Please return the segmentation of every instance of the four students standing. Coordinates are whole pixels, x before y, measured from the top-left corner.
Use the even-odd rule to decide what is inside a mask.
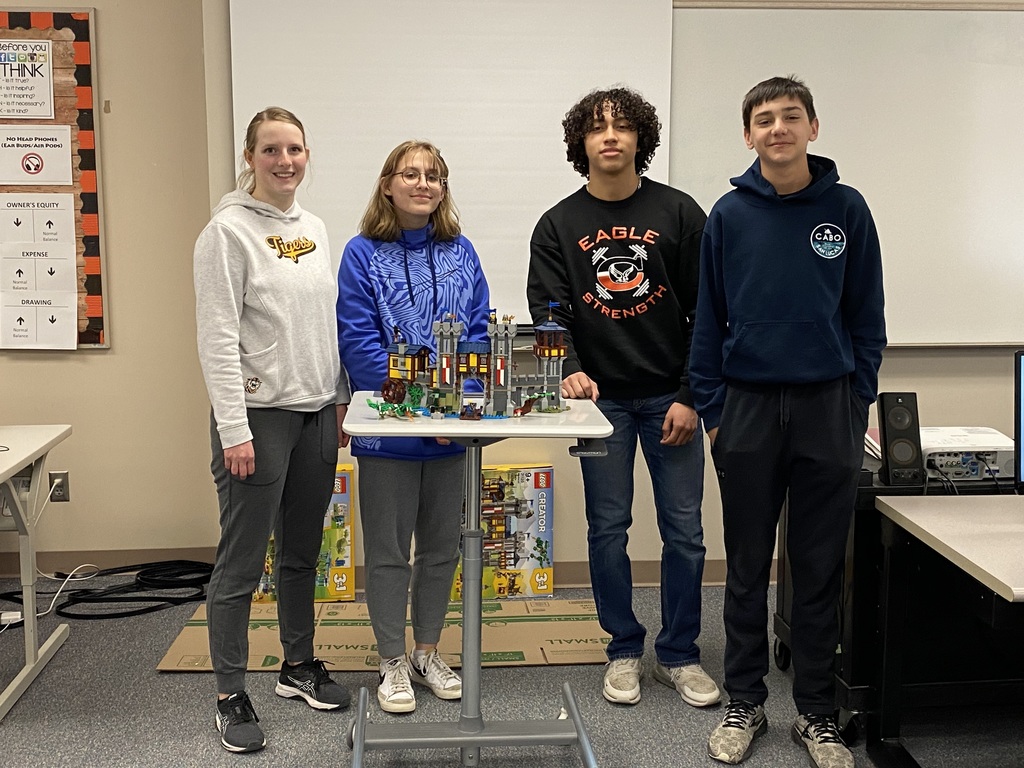
[[[592,585],[601,625],[611,635],[602,696],[619,705],[639,702],[645,632],[632,611],[632,570],[626,548],[632,518],[633,465],[638,441],[651,476],[661,547],[662,625],[655,641],[654,679],[675,689],[685,702],[700,708],[719,702],[719,688],[700,666],[701,583],[705,552],[701,522],[704,461],[701,420],[708,434],[721,490],[727,559],[725,685],[730,698],[722,722],[709,736],[708,756],[725,763],[740,763],[766,725],[767,587],[778,516],[787,495],[793,572],[794,738],[822,768],[854,765],[835,727],[831,663],[837,629],[835,606],[864,433],[885,340],[879,247],[870,213],[857,191],[839,184],[834,162],[806,154],[819,129],[809,90],[794,78],[774,78],[754,86],[743,102],[744,139],[759,158],[706,217],[692,197],[642,176],[659,142],[660,125],[653,107],[628,88],[594,91],[571,108],[563,123],[568,159],[588,183],[542,216],[532,236],[528,296],[535,324],[550,312],[568,330],[562,396],[592,399],[614,427],[605,457],[582,459]],[[337,282],[336,336],[316,373],[334,389],[293,400],[261,399],[253,393],[275,394],[273,379],[260,360],[270,340],[239,339],[252,291],[221,263],[240,258],[246,279],[256,279],[264,256],[258,245],[239,248],[220,208],[196,245],[196,277],[201,356],[213,404],[214,474],[221,499],[222,541],[210,590],[211,642],[221,695],[217,719],[225,749],[248,752],[266,744],[244,690],[244,629],[236,627],[249,598],[252,567],[234,564],[262,554],[270,529],[287,538],[290,507],[263,490],[238,498],[258,507],[265,525],[239,534],[234,487],[253,475],[263,411],[319,409],[297,429],[320,429],[324,480],[332,476],[338,446],[349,443],[342,426],[348,394],[346,371],[354,389],[377,390],[387,376],[387,348],[397,342],[432,347],[435,321],[460,321],[467,341],[486,340],[489,294],[478,256],[461,231],[449,190],[447,165],[433,144],[406,141],[388,155],[356,237],[345,247]],[[458,553],[463,472],[462,450],[442,439],[356,439],[368,606],[381,658],[378,702],[387,713],[415,709],[414,681],[446,700],[461,697],[461,681],[436,652]],[[305,216],[293,199],[308,156],[299,122],[274,116],[244,156],[257,176],[248,196],[292,217]],[[286,657],[277,691],[322,708],[346,706],[349,698],[312,655],[304,623],[313,603],[304,586],[294,594]],[[309,559],[316,560],[324,501],[296,539],[296,583],[306,583]],[[404,618],[411,584],[414,649],[407,655]],[[320,327],[324,309],[318,299],[300,312]],[[291,282],[274,282],[293,302],[309,298]],[[285,160],[264,158],[261,141],[278,144]],[[297,348],[283,338],[275,361]],[[309,676],[311,690],[286,674]],[[263,334],[270,320],[248,320]],[[638,242],[611,233],[633,232]]]

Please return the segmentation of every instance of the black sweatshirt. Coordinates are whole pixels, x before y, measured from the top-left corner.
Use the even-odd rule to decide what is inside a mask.
[[[531,255],[527,291],[534,326],[547,321],[549,301],[560,305],[552,310],[553,318],[567,329],[568,351],[563,367],[563,378],[582,370],[597,383],[602,398],[633,399],[676,393],[676,401],[692,407],[688,379],[688,360],[697,295],[700,244],[706,216],[697,203],[687,194],[644,177],[638,191],[623,201],[603,201],[591,196],[585,186],[543,214],[531,237]]]

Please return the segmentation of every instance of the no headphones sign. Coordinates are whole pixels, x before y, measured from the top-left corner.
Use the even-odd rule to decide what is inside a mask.
[[[37,175],[43,170],[44,164],[42,157],[35,153],[28,153],[22,159],[22,167],[25,172],[31,175]]]
[[[1,125],[0,130],[0,185],[72,185],[72,162],[71,129],[67,125],[27,126]]]

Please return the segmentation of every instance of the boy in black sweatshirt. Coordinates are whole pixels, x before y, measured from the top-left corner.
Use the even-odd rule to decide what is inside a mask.
[[[589,93],[567,113],[563,125],[569,162],[589,182],[543,215],[532,235],[528,295],[534,325],[547,321],[551,301],[553,319],[566,328],[562,396],[593,399],[614,427],[606,456],[582,458],[591,578],[601,626],[610,634],[602,695],[611,702],[628,705],[639,702],[646,630],[633,613],[631,567],[626,548],[632,515],[634,457],[638,440],[650,471],[663,547],[661,564],[662,626],[655,642],[654,678],[676,690],[684,701],[698,708],[716,703],[721,696],[716,683],[702,670],[697,642],[701,615],[701,585],[705,553],[701,520],[705,452],[687,378],[691,317],[695,308],[700,240],[706,216],[690,196],[642,176],[659,142],[660,125],[654,107],[628,88]]]

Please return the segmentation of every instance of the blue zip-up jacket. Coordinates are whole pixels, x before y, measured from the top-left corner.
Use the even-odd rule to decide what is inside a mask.
[[[397,242],[373,241],[361,235],[352,238],[345,247],[339,268],[337,314],[340,359],[349,375],[352,390],[378,391],[387,376],[387,348],[392,342],[395,327],[408,343],[429,346],[433,363],[436,350],[431,324],[452,314],[466,325],[466,340],[485,341],[489,309],[489,291],[478,256],[470,241],[461,235],[449,242],[436,241],[431,235],[431,226],[416,230],[403,230]],[[465,449],[453,443],[444,447],[431,438],[352,437],[350,447],[352,455],[411,460],[424,460],[461,454]]]
[[[866,411],[877,395],[877,375],[886,341],[881,256],[875,225],[863,197],[856,190],[841,183],[833,160],[808,154],[812,183],[795,193],[781,197],[761,174],[759,159],[741,176],[730,180],[735,188],[716,203],[707,221],[702,240],[698,300],[690,360],[690,384],[696,408],[707,431],[720,425],[727,381],[770,384],[796,384],[826,382],[847,374]]]

